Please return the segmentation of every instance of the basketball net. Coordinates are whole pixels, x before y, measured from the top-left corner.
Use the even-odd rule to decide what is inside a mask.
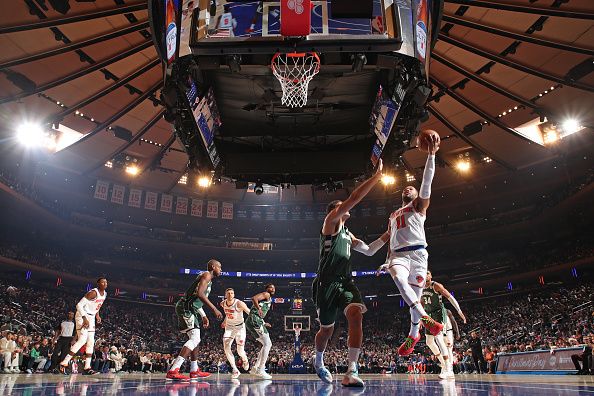
[[[302,332],[302,327],[300,326],[294,326],[293,331],[294,329],[295,335],[295,339],[298,340],[300,336],[301,330]]]
[[[308,52],[306,53],[288,53],[286,54],[276,53],[272,59],[271,66],[274,75],[278,80],[281,86],[283,94],[281,99],[281,103],[289,108],[302,107],[307,104],[308,86],[313,77],[319,72],[320,66],[320,59],[316,52]]]

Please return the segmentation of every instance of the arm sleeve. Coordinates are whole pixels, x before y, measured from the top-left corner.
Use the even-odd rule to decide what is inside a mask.
[[[364,254],[368,256],[373,256],[386,242],[382,241],[380,237],[369,245],[362,241],[354,247],[353,248],[354,250]]]
[[[448,301],[452,304],[459,314],[461,313],[461,309],[457,301],[451,293],[450,292],[448,299]]]
[[[85,308],[87,304],[90,301],[85,297],[83,297],[78,303],[76,306],[76,309],[79,314],[83,316],[87,315],[86,314]]]
[[[201,317],[205,317],[206,316],[205,312],[203,308],[199,308],[201,309],[198,309],[198,312]]]
[[[435,170],[435,155],[428,155],[428,156],[424,170],[422,182],[419,193],[419,197],[423,199],[429,199],[431,192],[431,184],[434,176]]]

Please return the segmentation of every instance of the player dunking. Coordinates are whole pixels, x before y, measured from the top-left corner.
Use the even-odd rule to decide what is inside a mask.
[[[337,314],[340,309],[345,315],[348,322],[348,369],[342,381],[342,386],[362,387],[365,383],[359,378],[357,363],[362,343],[362,316],[367,310],[364,304],[360,293],[355,285],[351,276],[351,248],[370,256],[377,252],[388,240],[389,235],[385,233],[377,240],[373,242],[368,246],[349,232],[345,225],[350,216],[349,211],[366,196],[381,179],[383,166],[380,159],[375,174],[355,189],[345,201],[333,201],[328,205],[327,212],[320,235],[320,258],[316,277],[312,285],[313,299],[316,306],[320,323],[320,328],[315,337],[316,354],[315,363],[316,372],[322,381],[332,383],[332,377],[329,371],[324,367],[323,356],[328,342],[332,335]]]
[[[218,320],[223,318],[222,314],[208,298],[212,287],[212,279],[221,275],[221,264],[218,260],[211,259],[207,264],[207,271],[201,273],[190,286],[182,297],[176,303],[175,310],[178,320],[178,325],[181,332],[188,335],[188,340],[183,346],[179,354],[173,362],[167,373],[166,378],[176,380],[183,380],[196,379],[202,377],[208,377],[210,374],[202,372],[199,368],[197,360],[198,356],[198,346],[200,342],[200,329],[195,316],[201,315],[203,328],[209,328],[209,321],[202,306],[206,305],[212,310]],[[183,375],[179,371],[184,361],[190,357],[190,377]]]
[[[236,365],[235,359],[231,348],[234,340],[236,343],[237,352],[242,361],[243,370],[249,370],[249,361],[245,351],[246,330],[243,313],[249,314],[250,310],[244,302],[235,298],[234,289],[228,288],[225,292],[225,298],[221,303],[225,316],[222,326],[225,330],[223,337],[223,345],[225,354],[232,368],[232,379],[237,379],[240,373]]]
[[[452,324],[448,316],[441,297],[444,297],[452,304],[465,324],[466,320],[457,301],[451,293],[441,284],[432,280],[432,275],[430,271],[427,271],[426,280],[426,286],[422,294],[422,303],[423,307],[429,316],[436,321],[444,325],[442,332],[436,336],[434,336],[426,331],[426,342],[428,346],[441,363],[442,369],[439,375],[441,379],[449,378],[454,380],[453,363],[453,331]]]
[[[388,271],[396,284],[402,297],[410,308],[411,324],[409,335],[398,349],[399,356],[409,355],[420,338],[419,327],[421,322],[434,337],[442,331],[443,325],[430,318],[421,305],[420,299],[425,283],[428,257],[424,226],[427,211],[430,201],[431,185],[435,170],[435,154],[439,148],[439,137],[431,134],[428,143],[428,156],[419,193],[413,186],[406,186],[402,193],[402,207],[391,214],[389,221],[390,243],[387,262],[379,268],[379,271]]]
[[[73,356],[85,345],[85,359],[83,375],[91,375],[96,373],[91,368],[91,361],[94,350],[95,338],[95,323],[100,324],[102,319],[99,315],[99,310],[106,300],[107,294],[106,290],[108,283],[106,278],[102,277],[97,280],[97,287],[90,290],[86,293],[76,306],[75,323],[77,334],[77,340],[72,346],[69,352],[60,364],[59,371],[66,375],[68,371],[68,365]]]
[[[272,300],[271,296],[275,294],[275,286],[272,284],[268,284],[263,292],[257,294],[252,297],[252,306],[246,321],[246,329],[262,346],[259,352],[258,357],[251,373],[263,379],[271,379],[272,377],[266,372],[265,367],[272,344],[267,328],[271,327],[270,323],[265,323],[264,319],[268,312],[272,304]]]

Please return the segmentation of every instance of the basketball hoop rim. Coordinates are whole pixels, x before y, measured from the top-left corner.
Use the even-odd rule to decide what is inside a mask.
[[[299,80],[295,80],[284,77],[275,73],[276,68],[275,67],[275,61],[279,56],[284,55],[290,58],[303,58],[309,54],[315,58],[316,62],[316,67],[314,73],[312,73],[312,77],[318,73],[320,69],[320,58],[317,52],[310,51],[304,52],[296,53],[298,52],[288,53],[283,53],[279,52],[275,53],[271,61],[271,67],[276,77],[283,80],[288,81],[296,82],[308,80],[309,76],[305,76],[305,77]]]

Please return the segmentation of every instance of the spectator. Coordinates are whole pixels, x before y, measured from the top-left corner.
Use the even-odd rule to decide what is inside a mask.
[[[592,368],[593,346],[592,337],[584,337],[584,348],[583,352],[579,354],[574,354],[570,356],[576,368],[578,375],[585,375],[589,374]],[[579,362],[582,362],[581,368]]]
[[[75,328],[74,319],[74,312],[69,311],[66,318],[64,319],[56,329],[56,334],[52,341],[54,348],[52,354],[51,364],[49,368],[49,371],[55,370],[60,362],[65,358],[66,354],[68,354],[73,338]]]
[[[4,373],[19,373],[19,354],[20,350],[17,346],[14,333],[8,331],[5,336],[0,340],[0,352],[3,356],[4,366]]]
[[[469,342],[472,354],[473,363],[474,363],[477,374],[481,374],[485,371],[484,368],[486,364],[485,359],[483,355],[482,342],[476,331],[472,331],[471,334],[471,338]]]

